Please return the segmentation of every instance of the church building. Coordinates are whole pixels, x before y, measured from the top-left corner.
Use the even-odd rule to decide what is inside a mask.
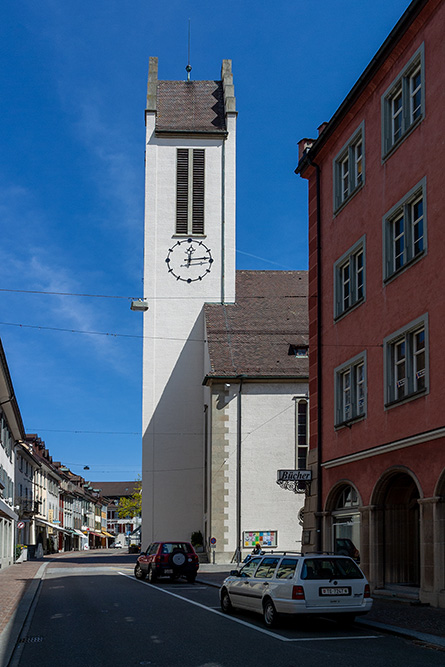
[[[155,540],[190,540],[192,532],[202,532],[206,549],[211,559],[227,562],[258,541],[267,548],[299,549],[301,537],[299,511],[303,506],[305,485],[294,484],[294,494],[277,486],[277,469],[305,467],[308,439],[308,359],[307,276],[306,271],[235,271],[236,108],[231,61],[223,60],[220,81],[158,81],[158,58],[150,58],[146,118],[144,294],[148,309],[144,314],[143,387],[143,451],[142,548]]]

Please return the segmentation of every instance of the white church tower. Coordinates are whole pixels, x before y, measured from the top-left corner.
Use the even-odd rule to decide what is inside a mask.
[[[231,60],[223,60],[220,81],[158,81],[158,59],[151,57],[149,67],[146,120],[144,295],[149,307],[144,314],[143,379],[143,454],[142,545],[144,549],[152,540],[190,539],[192,531],[204,530],[204,476],[205,456],[204,419],[205,333],[203,303],[233,303],[235,298],[235,228],[236,114]]]

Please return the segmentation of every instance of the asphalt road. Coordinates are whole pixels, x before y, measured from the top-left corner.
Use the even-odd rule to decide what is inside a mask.
[[[135,580],[127,558],[120,563],[113,559],[97,561],[92,553],[90,558],[49,564],[9,667],[53,667],[105,666],[110,667],[148,665],[156,667],[256,667],[270,665],[277,667],[380,667],[416,667],[445,665],[444,653],[406,640],[369,631],[357,626],[345,632],[331,621],[306,621],[286,620],[278,630],[267,630],[259,616],[249,614],[223,615],[219,610],[218,592],[216,588],[196,583],[162,581],[155,585]]]

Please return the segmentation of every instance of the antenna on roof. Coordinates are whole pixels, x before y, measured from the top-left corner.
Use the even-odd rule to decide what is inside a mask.
[[[189,18],[188,31],[188,63],[185,69],[186,69],[187,75],[187,81],[190,81],[190,75],[192,68],[190,64],[190,52],[191,32],[191,21]]]

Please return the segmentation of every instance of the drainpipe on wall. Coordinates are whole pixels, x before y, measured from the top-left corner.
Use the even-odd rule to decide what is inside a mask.
[[[241,558],[241,449],[242,427],[242,400],[243,374],[236,377],[238,377],[240,381],[239,386],[237,406],[237,475],[236,482],[237,504],[237,538],[236,557],[237,565],[239,565]]]
[[[308,163],[316,169],[316,205],[317,209],[316,218],[317,247],[316,251],[317,263],[316,281],[317,293],[317,498],[316,527],[317,539],[316,541],[317,551],[321,552],[323,550],[322,519],[323,504],[322,485],[322,468],[321,464],[322,460],[322,356],[321,333],[322,316],[321,263],[321,202],[320,167],[307,156]]]

